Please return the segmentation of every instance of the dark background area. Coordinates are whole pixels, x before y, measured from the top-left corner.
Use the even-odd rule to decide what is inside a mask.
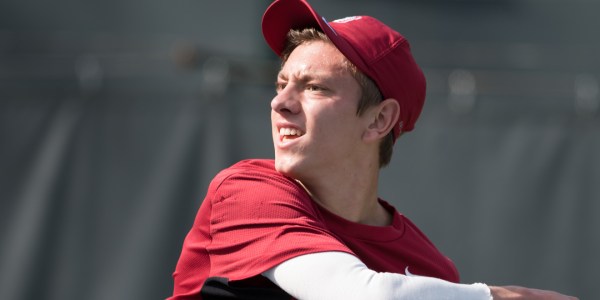
[[[278,60],[265,45],[260,32],[260,17],[270,1],[230,0],[217,1],[191,0],[159,1],[150,0],[58,1],[5,0],[0,3],[0,299],[164,299],[172,290],[171,276],[183,242],[210,181],[219,170],[243,158],[272,157],[269,112]],[[421,227],[444,253],[455,261],[465,283],[512,284],[556,290],[586,299],[594,299],[600,249],[600,85],[600,21],[595,17],[600,8],[598,1],[566,0],[316,1],[311,2],[328,20],[362,14],[375,16],[409,38],[416,59],[428,78],[428,100],[415,130],[398,141],[391,165],[384,170],[380,194]]]

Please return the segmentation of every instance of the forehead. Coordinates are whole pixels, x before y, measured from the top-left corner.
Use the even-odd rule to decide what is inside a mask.
[[[292,51],[283,65],[279,74],[281,76],[300,76],[309,73],[317,75],[326,72],[328,76],[335,75],[345,76],[346,75],[351,75],[346,58],[343,55],[333,44],[326,42],[316,40],[300,44]]]

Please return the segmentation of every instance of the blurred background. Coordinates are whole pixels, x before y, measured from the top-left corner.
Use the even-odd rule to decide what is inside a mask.
[[[115,0],[59,1],[3,0],[0,4],[0,299],[163,299],[171,294],[173,271],[185,238],[211,178],[221,169],[243,158],[272,158],[269,113],[278,61],[263,41],[259,20],[270,1],[230,0],[215,1],[197,0]],[[600,38],[600,0],[489,0],[311,1],[328,20],[359,14],[374,15],[409,38],[413,51],[428,80],[428,100],[416,129],[398,140],[391,165],[385,169],[380,194],[421,227],[444,253],[455,261],[465,283],[513,284],[550,289],[592,300],[597,293],[600,245]]]

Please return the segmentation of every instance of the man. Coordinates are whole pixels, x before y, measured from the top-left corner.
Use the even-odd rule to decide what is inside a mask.
[[[277,78],[277,94],[271,102],[271,115],[275,160],[246,160],[222,171],[212,181],[193,226],[184,243],[182,253],[174,274],[175,286],[172,299],[432,299],[549,299],[572,299],[556,293],[517,287],[489,287],[484,284],[460,284],[458,273],[453,263],[438,251],[418,228],[389,204],[377,196],[379,170],[389,162],[393,144],[403,133],[412,130],[422,108],[425,96],[425,78],[411,55],[408,43],[404,37],[374,18],[363,16],[346,18],[328,23],[303,0],[277,0],[269,7],[263,17],[263,33],[269,45],[284,60]]]

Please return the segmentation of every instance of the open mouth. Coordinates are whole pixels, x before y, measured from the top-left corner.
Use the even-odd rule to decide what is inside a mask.
[[[295,139],[305,134],[301,131],[301,130],[293,128],[285,128],[283,127],[279,129],[279,133],[280,139],[281,141]]]

